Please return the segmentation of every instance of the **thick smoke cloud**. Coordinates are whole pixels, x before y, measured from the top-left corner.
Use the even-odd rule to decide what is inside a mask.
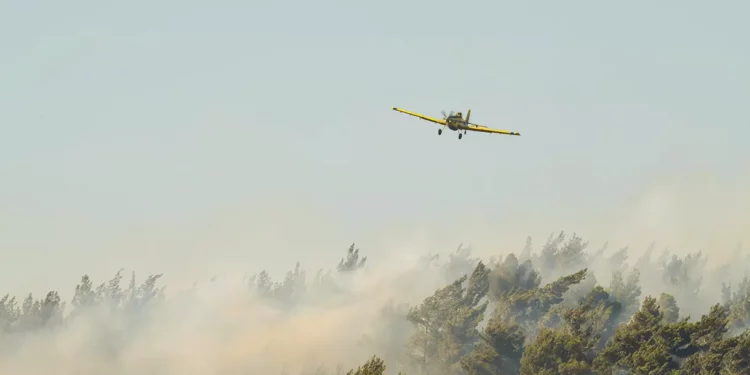
[[[266,273],[218,278],[196,283],[194,288],[172,292],[160,285],[160,274],[139,280],[120,271],[111,281],[93,281],[84,276],[77,285],[56,290],[43,297],[15,298],[8,295],[0,301],[0,321],[4,327],[0,343],[0,374],[218,374],[279,373],[295,374],[343,371],[356,367],[375,354],[389,363],[389,373],[410,366],[409,345],[417,326],[406,319],[409,307],[416,307],[434,292],[465,275],[471,275],[480,262],[466,246],[447,256],[406,254],[395,259],[383,259],[375,267],[352,246],[336,266],[310,274],[299,264],[283,278],[273,278]],[[485,327],[487,319],[503,297],[519,291],[528,291],[585,268],[590,270],[584,280],[565,290],[563,305],[572,306],[598,284],[608,288],[611,295],[629,308],[632,315],[645,295],[657,296],[664,291],[675,297],[680,317],[699,317],[713,305],[732,295],[728,288],[740,286],[750,258],[740,249],[720,267],[709,269],[703,252],[681,256],[658,251],[654,245],[628,265],[628,248],[592,247],[582,237],[556,232],[540,245],[529,239],[525,248],[512,255],[502,254],[481,261],[492,270],[488,275],[490,304],[479,328]]]

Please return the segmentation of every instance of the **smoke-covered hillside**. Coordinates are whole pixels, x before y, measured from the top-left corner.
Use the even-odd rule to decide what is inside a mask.
[[[352,369],[359,374],[513,374],[660,373],[740,374],[750,372],[750,278],[750,257],[739,247],[732,258],[719,268],[708,268],[706,252],[677,257],[652,245],[640,258],[630,259],[628,249],[589,244],[585,239],[560,233],[539,244],[529,239],[523,249],[489,259],[476,259],[467,247],[446,256],[427,254],[406,263],[405,258],[373,268],[354,244],[326,270],[307,270],[299,263],[281,279],[256,268],[243,278],[220,278],[196,283],[192,289],[166,293],[158,274],[143,278],[120,271],[110,280],[92,280],[84,275],[76,284],[56,286],[45,296],[7,296],[0,298],[0,373],[7,374],[343,374]]]

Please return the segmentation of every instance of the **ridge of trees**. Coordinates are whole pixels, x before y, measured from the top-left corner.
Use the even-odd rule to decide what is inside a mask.
[[[378,338],[364,332],[361,344],[376,352],[365,363],[348,371],[345,375],[424,374],[453,375],[538,374],[684,374],[750,374],[750,277],[744,276],[733,289],[731,279],[722,280],[731,267],[744,273],[750,258],[737,251],[733,260],[713,274],[713,284],[706,284],[706,259],[701,252],[681,257],[664,252],[656,261],[652,261],[653,245],[630,268],[627,264],[627,247],[606,256],[607,243],[592,253],[587,253],[588,242],[575,235],[569,238],[563,232],[549,238],[538,254],[533,252],[531,237],[519,255],[510,252],[502,260],[492,259],[488,262],[472,257],[470,249],[459,247],[440,268],[449,281],[415,305],[393,304],[382,307]],[[88,276],[82,276],[68,305],[55,290],[41,299],[36,299],[30,294],[20,303],[11,295],[0,296],[0,342],[30,332],[55,329],[94,309],[121,314],[131,325],[147,318],[151,307],[164,302],[164,287],[156,287],[161,275],[151,275],[138,285],[134,272],[126,289],[121,288],[122,270],[110,281],[95,286]],[[346,295],[349,290],[343,279],[330,271],[319,271],[311,283],[306,282],[306,273],[298,262],[282,281],[274,281],[265,270],[247,279],[248,292],[281,311],[290,310],[325,291],[329,295]],[[353,243],[336,267],[336,274],[349,275],[365,270],[367,259]],[[704,313],[693,320],[685,306],[706,300],[707,296],[719,296]],[[645,274],[659,282],[663,291],[644,295],[641,277]],[[607,285],[602,285],[592,272],[594,268],[610,271]],[[424,267],[437,261],[437,255],[423,257]],[[314,374],[320,375],[344,372],[326,372],[324,363]]]

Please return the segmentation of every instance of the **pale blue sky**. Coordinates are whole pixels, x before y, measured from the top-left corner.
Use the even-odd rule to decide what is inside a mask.
[[[108,277],[119,267],[198,279],[222,269],[260,270],[263,254],[276,273],[291,267],[297,258],[310,266],[333,266],[353,240],[374,258],[396,243],[412,243],[438,251],[450,251],[463,241],[493,252],[504,242],[519,247],[527,234],[541,236],[562,229],[602,238],[619,232],[625,211],[662,180],[687,184],[709,174],[717,187],[748,179],[750,124],[750,6],[746,1],[704,2],[667,1],[614,4],[590,1],[533,3],[489,1],[388,1],[372,2],[217,2],[171,1],[106,4],[99,2],[5,2],[0,8],[0,247],[3,261],[0,284],[7,291],[43,290],[59,285],[67,298],[81,273]],[[393,105],[436,116],[442,110],[471,111],[474,122],[520,132],[522,137],[470,134],[460,142],[453,131],[438,137],[436,126],[390,110]]]

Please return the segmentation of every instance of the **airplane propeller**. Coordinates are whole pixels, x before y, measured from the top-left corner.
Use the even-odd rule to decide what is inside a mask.
[[[449,115],[446,115],[445,111],[441,111],[441,113],[443,116],[443,118],[444,120],[448,118],[449,117],[454,115],[454,113],[452,110]]]

